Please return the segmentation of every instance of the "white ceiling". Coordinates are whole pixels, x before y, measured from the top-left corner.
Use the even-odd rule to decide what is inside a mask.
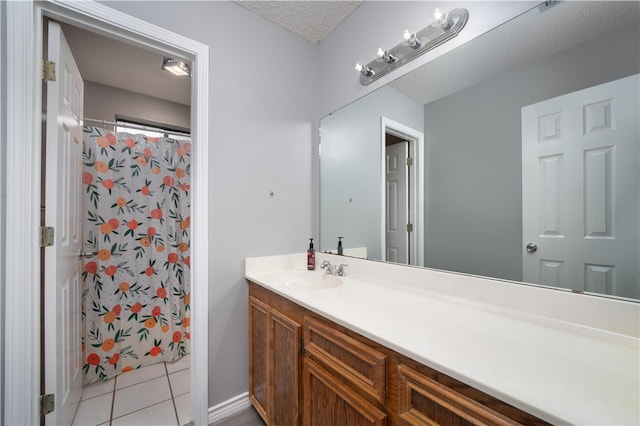
[[[260,16],[294,33],[315,44],[324,38],[348,16],[364,2],[360,1],[343,0],[339,1],[281,1],[263,0],[261,1],[234,1],[235,3]]]
[[[63,24],[63,29],[84,80],[114,87],[186,105],[190,105],[190,77],[177,77],[161,69],[163,56],[74,27]],[[325,37],[360,5],[363,1],[269,1],[235,1],[238,5],[286,29],[315,44]]]
[[[153,52],[145,50],[72,26],[62,24],[62,28],[82,76],[85,81],[98,83],[185,105],[190,105],[190,77],[179,77],[161,69],[163,56]]]

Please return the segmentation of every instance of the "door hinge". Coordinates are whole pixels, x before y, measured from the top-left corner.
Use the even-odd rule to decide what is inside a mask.
[[[54,229],[53,227],[41,226],[40,229],[40,247],[49,247],[54,245]]]
[[[413,225],[410,223],[408,223],[406,228],[407,230],[407,232],[413,232]]]
[[[55,395],[53,394],[45,394],[40,397],[41,416],[44,416],[54,411],[55,409]]]
[[[46,81],[56,81],[56,62],[43,59],[42,58],[41,65],[42,79]]]
[[[413,166],[413,158],[411,157],[407,157],[407,166]]]

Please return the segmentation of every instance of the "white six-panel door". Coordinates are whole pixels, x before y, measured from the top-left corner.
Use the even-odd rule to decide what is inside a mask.
[[[523,281],[578,290],[634,298],[640,298],[640,216],[639,127],[639,74],[527,106],[522,109],[523,215]]]
[[[385,204],[386,260],[398,263],[408,263],[409,259],[408,249],[409,245],[407,229],[408,217],[408,202],[409,196],[407,163],[408,151],[408,143],[404,142],[390,145],[386,147],[386,193]]]
[[[48,28],[48,58],[56,63],[56,80],[47,82],[46,160],[45,205],[45,225],[55,227],[54,245],[45,249],[44,330],[45,392],[55,394],[55,411],[45,417],[47,425],[70,425],[82,393],[81,300],[81,274],[83,263],[80,256],[82,245],[81,221],[82,217],[81,193],[83,82],[68,45],[58,24],[50,22]]]

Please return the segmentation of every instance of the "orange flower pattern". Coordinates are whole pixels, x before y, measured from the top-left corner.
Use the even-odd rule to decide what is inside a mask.
[[[85,193],[85,251],[96,253],[95,257],[85,260],[83,272],[83,337],[85,384],[108,379],[118,374],[161,361],[173,361],[189,353],[190,347],[190,145],[188,141],[112,132],[87,126],[84,130],[84,167],[82,177]]]

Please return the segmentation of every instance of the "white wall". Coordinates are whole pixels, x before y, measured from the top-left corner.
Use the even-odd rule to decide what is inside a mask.
[[[442,54],[468,41],[540,3],[540,1],[472,1],[462,2],[442,0],[438,1],[367,1],[357,9],[335,30],[318,44],[318,104],[319,116],[323,117]],[[394,71],[366,87],[360,84],[358,73],[353,69],[357,62],[366,64],[375,58],[378,48],[390,48],[403,41],[402,35],[405,28],[416,32],[428,25],[433,18],[433,13],[436,8],[446,11],[456,8],[466,8],[469,12],[469,20],[462,32],[455,38]]]
[[[423,105],[390,87],[383,87],[375,92],[322,119],[321,124],[321,152],[320,165],[321,175],[320,198],[325,201],[320,206],[320,215],[323,219],[320,230],[320,245],[316,246],[323,250],[336,250],[339,235],[344,237],[343,244],[344,248],[366,247],[368,258],[383,259],[380,232],[370,232],[381,229],[382,213],[382,192],[381,159],[384,143],[381,137],[381,117],[387,118],[419,131],[423,132]]]
[[[243,277],[245,257],[280,254],[305,251],[312,231],[312,172],[310,166],[316,138],[316,46],[230,2],[105,2],[109,6],[210,46],[210,201],[209,328],[209,407],[248,391],[247,320],[247,286]]]
[[[108,121],[114,121],[116,115],[140,119],[187,129],[190,129],[190,106],[168,101],[93,82],[85,81],[84,112],[84,117]]]
[[[506,279],[522,281],[522,220],[521,137],[521,108],[540,101],[617,79],[640,72],[639,27],[635,24],[532,64],[507,71],[482,84],[459,92],[443,99],[425,105],[426,179],[427,184],[425,222],[425,266]]]

